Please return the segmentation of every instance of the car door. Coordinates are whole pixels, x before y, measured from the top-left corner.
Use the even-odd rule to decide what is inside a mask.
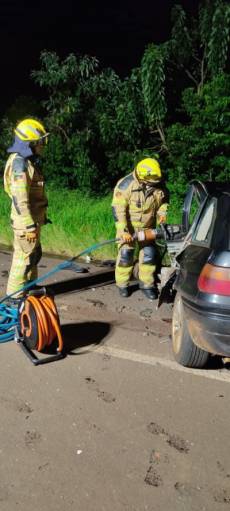
[[[176,259],[179,265],[179,269],[177,273],[177,277],[174,285],[176,290],[179,290],[182,296],[187,299],[195,301],[198,292],[197,283],[200,273],[209,256],[212,251],[212,247],[211,243],[216,215],[217,205],[217,199],[214,197],[207,197],[207,198],[198,217],[194,222],[190,241],[181,253],[177,257]]]
[[[161,288],[158,300],[158,308],[164,302],[169,302],[173,300],[174,294],[172,290],[178,273],[179,263],[179,257],[182,255],[186,248],[191,242],[193,232],[203,206],[208,197],[208,193],[204,183],[198,181],[194,181],[189,186],[184,202],[182,210],[180,235],[175,239],[168,240],[167,243],[168,251],[171,256],[172,262],[171,268],[167,268],[167,270],[161,272]]]

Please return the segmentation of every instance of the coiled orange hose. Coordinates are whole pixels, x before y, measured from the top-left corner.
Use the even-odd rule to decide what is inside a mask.
[[[61,332],[59,318],[56,306],[53,298],[46,296],[37,297],[32,295],[25,298],[23,309],[20,316],[20,325],[21,333],[24,338],[24,342],[26,343],[27,339],[33,337],[33,329],[36,330],[36,344],[33,348],[40,352],[47,346],[50,346],[56,337],[58,341],[58,350],[60,353],[63,349],[63,340]],[[33,313],[36,323],[34,326],[32,323],[31,317]]]

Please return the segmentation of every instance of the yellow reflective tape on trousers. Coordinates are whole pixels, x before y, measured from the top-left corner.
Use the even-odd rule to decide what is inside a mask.
[[[148,273],[152,273],[156,269],[156,265],[149,264],[142,262],[139,265],[139,270],[140,268],[142,272],[148,274]]]

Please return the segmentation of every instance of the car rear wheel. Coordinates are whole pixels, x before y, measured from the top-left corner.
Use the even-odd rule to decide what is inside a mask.
[[[182,365],[187,367],[198,368],[203,368],[207,362],[209,357],[209,353],[201,349],[195,345],[189,333],[185,316],[184,308],[181,296],[178,292],[175,299],[173,310],[172,329],[172,347],[174,356],[177,362]]]

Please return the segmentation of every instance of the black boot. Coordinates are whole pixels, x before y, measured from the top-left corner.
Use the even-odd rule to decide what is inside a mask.
[[[150,300],[156,300],[158,296],[158,294],[156,288],[142,288],[142,291],[146,298],[148,298]]]
[[[119,287],[119,292],[121,297],[125,298],[129,297],[129,291],[128,287]]]

